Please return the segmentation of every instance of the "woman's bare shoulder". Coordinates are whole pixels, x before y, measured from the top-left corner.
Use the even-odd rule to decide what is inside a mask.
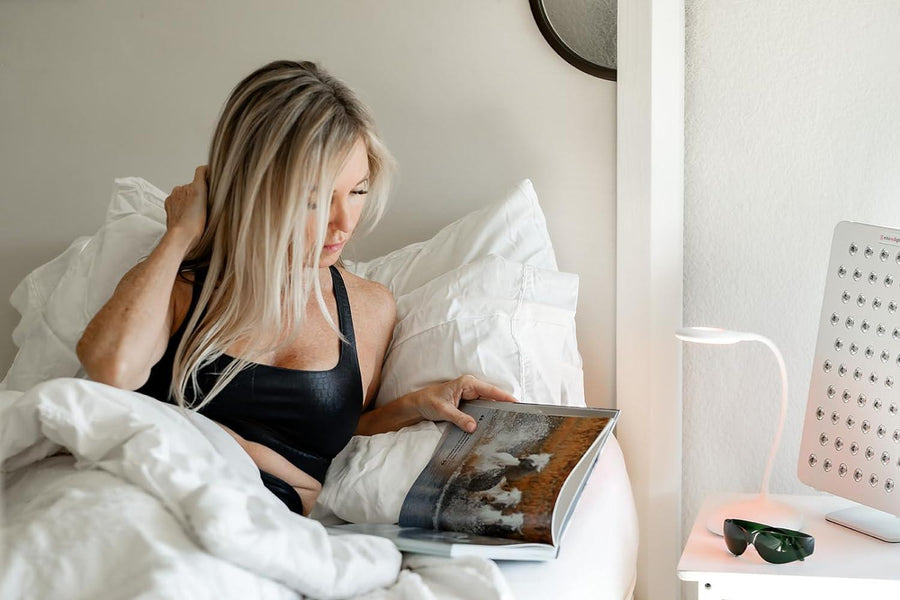
[[[388,322],[392,328],[396,314],[396,304],[392,293],[387,287],[380,283],[360,277],[342,268],[340,272],[347,288],[354,312],[361,311],[371,318]]]

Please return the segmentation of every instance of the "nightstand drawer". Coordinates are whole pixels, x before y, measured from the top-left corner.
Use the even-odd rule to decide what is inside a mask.
[[[752,575],[739,575],[727,576],[720,574],[714,574],[709,577],[701,577],[695,580],[682,577],[686,582],[697,582],[697,600],[769,600],[807,598],[811,600],[820,600],[833,598],[874,600],[900,597],[900,582],[879,580],[843,579],[816,577],[808,577]]]

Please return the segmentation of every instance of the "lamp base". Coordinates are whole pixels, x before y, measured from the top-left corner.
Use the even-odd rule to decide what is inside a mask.
[[[825,517],[827,521],[846,527],[887,542],[894,543],[900,542],[900,518],[888,513],[869,507],[861,505],[828,513]]]
[[[723,537],[724,519],[735,518],[759,523],[770,526],[796,530],[801,530],[804,525],[804,517],[800,512],[782,503],[771,500],[767,495],[761,494],[750,500],[734,502],[724,504],[713,511],[707,521],[706,526],[709,531]]]

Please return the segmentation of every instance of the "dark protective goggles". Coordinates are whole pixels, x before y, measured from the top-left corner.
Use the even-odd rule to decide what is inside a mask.
[[[802,561],[814,552],[814,538],[810,535],[798,531],[773,527],[758,523],[737,519],[724,519],[724,538],[729,551],[736,556],[743,554],[749,544],[753,545],[762,559],[770,563],[782,564],[798,560]]]

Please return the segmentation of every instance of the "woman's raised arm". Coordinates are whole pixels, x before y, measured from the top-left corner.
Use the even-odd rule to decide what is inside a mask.
[[[123,276],[112,296],[89,323],[77,345],[76,352],[87,374],[93,380],[126,389],[137,389],[146,382],[151,368],[163,355],[167,346],[174,318],[173,287],[180,266],[185,256],[204,231],[206,216],[206,167],[198,167],[193,182],[189,185],[176,187],[166,201],[167,231],[149,256]]]

